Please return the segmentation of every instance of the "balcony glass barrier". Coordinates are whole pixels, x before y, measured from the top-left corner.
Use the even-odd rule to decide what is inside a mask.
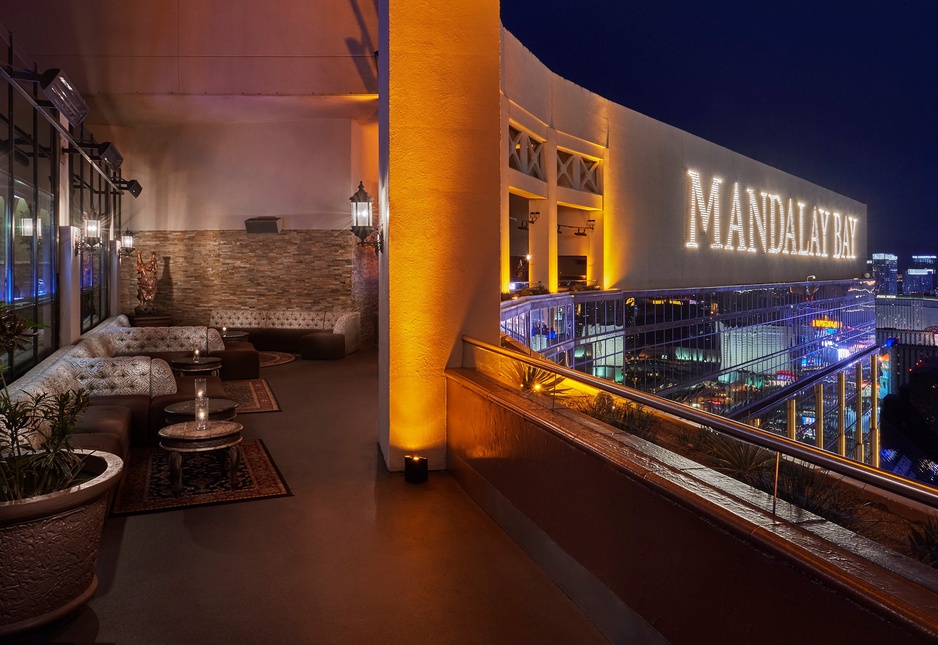
[[[794,506],[831,521],[903,555],[928,562],[930,549],[938,548],[938,489],[883,471],[805,443],[702,410],[575,371],[526,353],[523,345],[503,337],[503,347],[496,347],[464,336],[464,366],[541,407],[576,417],[579,412],[597,421],[602,433],[613,438],[628,435],[648,441],[764,492],[772,501],[783,500]],[[829,384],[825,382],[816,389],[828,397]],[[803,402],[804,410],[810,407],[808,400]]]

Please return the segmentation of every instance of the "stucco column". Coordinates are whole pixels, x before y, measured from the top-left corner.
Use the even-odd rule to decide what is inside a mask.
[[[529,276],[533,284],[540,283],[544,288],[549,288],[550,282],[551,248],[549,231],[551,230],[550,218],[547,200],[528,200],[528,212],[535,211],[539,213],[537,222],[529,226],[529,254],[531,254]],[[553,230],[556,230],[556,204],[553,209],[554,217]]]
[[[381,182],[379,213],[386,237],[381,269],[379,328],[380,445],[389,469],[403,470],[403,455],[413,452],[426,455],[433,469],[445,468],[445,368],[462,362],[462,334],[497,343],[500,295],[500,138],[500,29],[498,0],[467,3],[441,3],[428,0],[381,0],[379,54],[379,159]]]

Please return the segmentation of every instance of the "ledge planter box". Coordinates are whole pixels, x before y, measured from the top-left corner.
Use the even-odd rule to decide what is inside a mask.
[[[119,481],[124,462],[117,456],[102,452],[78,450],[84,457],[83,472],[92,473],[92,478],[78,485],[49,494],[13,501],[0,502],[0,642],[11,635],[40,626],[58,619],[81,607],[93,596],[97,586],[95,568],[99,546],[112,492]]]

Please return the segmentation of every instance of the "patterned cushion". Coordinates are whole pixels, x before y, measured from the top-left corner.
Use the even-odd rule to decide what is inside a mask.
[[[242,309],[229,309],[213,310],[211,315],[210,326],[215,327],[250,328],[259,328],[267,326],[266,313],[264,310],[251,309],[244,308]]]
[[[132,327],[109,330],[100,334],[107,337],[115,347],[114,354],[121,354],[125,355],[150,352],[191,351],[195,350],[206,351],[210,336],[208,328],[200,326],[177,326],[173,327]],[[222,341],[220,349],[224,347]]]
[[[74,376],[74,386],[82,388],[93,396],[140,394],[149,396],[151,389],[151,361],[150,357],[134,356],[107,358],[67,358],[61,361],[72,369]]]
[[[299,329],[312,329],[319,330],[323,329],[323,322],[324,314],[321,312],[297,311],[276,310],[267,312],[267,322],[266,326],[276,328]]]
[[[219,351],[225,349],[225,344],[218,330],[209,328],[207,331],[207,339],[208,351]]]
[[[103,333],[99,333],[83,338],[76,347],[77,356],[82,356],[92,358],[112,357],[116,353],[115,346],[109,334]]]
[[[150,394],[151,398],[168,394],[175,394],[177,391],[177,384],[171,369],[168,363],[161,359],[152,359],[150,375]]]

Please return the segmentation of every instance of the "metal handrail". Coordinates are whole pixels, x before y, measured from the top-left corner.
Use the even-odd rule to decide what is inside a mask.
[[[783,453],[840,474],[911,499],[938,509],[938,490],[846,458],[745,424],[592,376],[539,358],[521,354],[463,335],[463,342],[535,367],[541,368],[653,409],[691,421],[775,452]]]
[[[874,346],[854,354],[846,361],[829,366],[809,376],[801,379],[763,398],[742,406],[733,411],[727,418],[741,419],[758,417],[777,406],[795,392],[804,390],[836,373],[845,369],[844,363],[847,363],[847,368],[861,360],[880,351],[878,346]]]

